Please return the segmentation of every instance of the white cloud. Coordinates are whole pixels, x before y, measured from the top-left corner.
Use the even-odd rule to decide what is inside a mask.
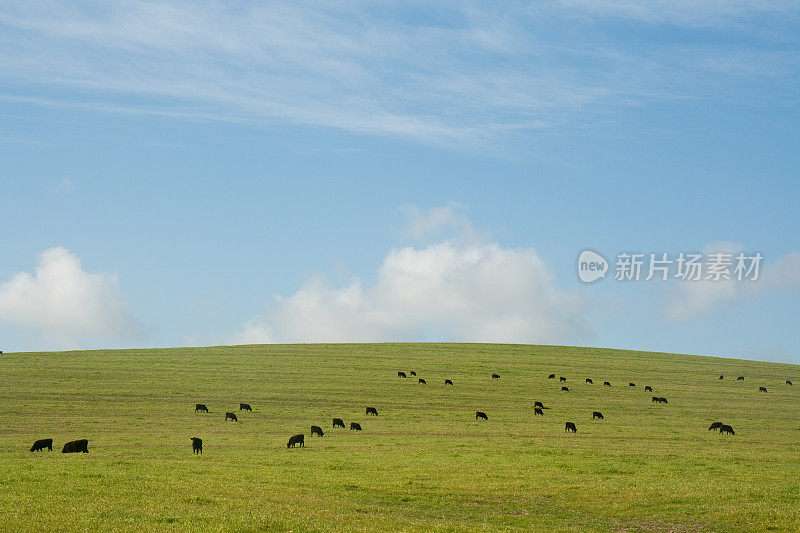
[[[797,289],[800,285],[800,251],[794,251],[781,257],[768,267],[765,273],[765,282],[770,288],[780,291],[788,291]]]
[[[403,237],[415,242],[428,242],[442,239],[453,234],[462,242],[474,242],[482,240],[486,237],[476,230],[464,212],[463,206],[457,203],[450,203],[444,206],[433,207],[426,210],[412,205],[403,207],[402,210],[406,216],[406,224],[402,233]]]
[[[19,272],[8,281],[0,285],[0,321],[37,331],[50,341],[64,348],[77,348],[96,341],[129,340],[140,337],[143,332],[142,325],[130,315],[121,297],[116,276],[109,274],[99,274],[89,273],[84,270],[78,257],[61,247],[47,249],[39,255],[35,273]]]
[[[342,288],[331,287],[323,276],[308,280],[300,290],[290,296],[277,298],[277,308],[247,322],[230,341],[236,343],[305,342],[361,342],[427,340],[534,343],[566,343],[585,338],[590,332],[580,317],[585,306],[581,297],[555,289],[551,272],[532,248],[505,249],[495,243],[477,243],[454,239],[421,247],[393,248],[386,256],[377,274],[377,283],[367,286],[358,279]],[[472,227],[448,207],[423,214],[420,220],[411,219],[412,233],[424,229],[424,221],[430,221],[433,228],[439,230],[442,223],[456,221],[455,227]]]
[[[706,315],[731,305],[759,297],[769,292],[794,290],[800,287],[800,252],[794,251],[771,262],[762,259],[758,280],[725,280],[671,281],[671,289],[662,314],[671,321],[683,321]],[[740,244],[729,242],[721,242],[703,247],[703,253],[710,253],[718,251],[735,255],[745,248]]]

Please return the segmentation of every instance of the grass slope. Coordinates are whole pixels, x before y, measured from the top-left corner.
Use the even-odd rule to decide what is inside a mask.
[[[538,530],[800,530],[800,370],[798,366],[702,357],[586,348],[476,344],[364,344],[360,345],[286,345],[12,354],[0,355],[0,531],[53,530],[425,530],[533,529]],[[64,441],[88,437],[90,454],[60,454]],[[239,401],[252,404],[254,413],[241,413],[239,424],[223,421],[225,410],[238,410]],[[333,416],[362,423],[364,432],[330,429]],[[34,439],[53,437],[55,452],[28,453]],[[737,435],[723,437],[706,429],[715,420],[733,425]],[[306,448],[286,450],[289,435],[306,433]],[[429,385],[395,377],[398,370],[414,369]],[[204,456],[191,455],[191,436],[204,439]],[[533,417],[534,399],[549,407],[544,417]],[[310,439],[310,424],[323,426],[325,437]],[[547,374],[566,375],[569,393]],[[210,415],[194,414],[195,402],[208,404]],[[577,423],[577,435],[563,432],[567,420]],[[376,406],[381,416],[365,417],[365,406]],[[487,411],[489,422],[474,420],[475,410]],[[650,403],[652,394],[668,398],[668,405]],[[603,411],[605,421],[592,421],[592,410]],[[445,377],[456,383],[445,388]]]

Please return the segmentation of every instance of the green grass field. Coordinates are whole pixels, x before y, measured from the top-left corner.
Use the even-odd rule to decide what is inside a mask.
[[[363,344],[359,345],[277,345],[172,349],[7,354],[0,356],[0,531],[123,530],[319,531],[324,530],[533,530],[708,531],[800,530],[800,366],[705,357],[571,347],[472,344]],[[90,454],[60,454],[64,441],[88,438]],[[362,423],[363,432],[330,428],[333,416]],[[31,453],[27,450],[39,438],[54,438],[54,452]],[[707,427],[716,420],[733,425],[736,436],[721,436]],[[288,450],[285,443],[293,433],[306,434],[306,448]],[[415,370],[429,385],[397,377],[397,370]],[[192,436],[204,439],[204,455],[192,455]],[[535,399],[547,406],[544,417],[532,415]],[[240,423],[223,422],[226,409],[240,414]],[[310,438],[310,424],[323,426],[324,438]],[[196,402],[208,404],[211,414],[194,414]],[[567,377],[568,393],[547,374]],[[565,421],[576,422],[578,434],[565,434]],[[238,413],[239,402],[251,403],[254,412]],[[377,407],[379,417],[365,417],[365,406]],[[651,403],[652,394],[668,398],[668,405]],[[475,421],[475,410],[486,411],[489,421]],[[603,411],[605,421],[592,421],[593,410]]]

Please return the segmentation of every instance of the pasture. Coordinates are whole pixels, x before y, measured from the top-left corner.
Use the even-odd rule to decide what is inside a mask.
[[[0,358],[0,531],[126,530],[347,531],[402,530],[705,531],[800,530],[800,366],[694,356],[573,347],[478,344],[317,344],[3,354]],[[60,454],[65,441],[88,438],[89,454]],[[53,438],[53,451],[28,452],[36,439]],[[736,435],[722,435],[707,428],[715,420],[733,426]],[[305,447],[286,448],[290,435],[305,434]],[[192,453],[191,436],[203,439],[203,455]],[[542,401],[544,416],[534,416],[534,401]],[[224,421],[226,410],[237,413],[238,423]],[[310,425],[320,425],[325,436],[311,436]],[[332,418],[342,418],[347,428],[332,428]],[[577,433],[565,433],[566,421],[575,422]],[[206,404],[210,413],[195,412],[196,403]],[[489,420],[476,420],[475,411],[485,411]],[[350,431],[350,422],[359,422],[364,431]],[[667,404],[652,402],[653,395],[669,399]],[[366,406],[375,407],[379,415],[365,415]],[[253,411],[239,411],[239,403],[249,403]]]

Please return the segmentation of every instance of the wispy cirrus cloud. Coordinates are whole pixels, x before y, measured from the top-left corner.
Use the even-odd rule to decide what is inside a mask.
[[[0,8],[0,78],[7,82],[6,99],[44,92],[30,103],[81,106],[98,111],[158,113],[183,119],[241,121],[259,125],[292,124],[339,129],[360,134],[394,136],[447,145],[490,140],[523,131],[575,127],[612,108],[658,99],[687,98],[783,98],[792,93],[799,67],[793,34],[800,9],[785,2],[776,7],[757,2],[697,2],[678,10],[666,2],[645,6],[631,2],[558,2],[544,5],[521,2],[492,5],[470,2],[425,3],[421,2],[275,2],[255,3],[132,0],[111,3],[7,2]],[[616,17],[644,23],[661,20],[686,26],[713,19],[720,31],[758,35],[759,40],[722,48],[702,41],[664,39],[624,44],[610,38],[601,21]],[[761,31],[773,18],[781,23],[772,40]],[[758,28],[743,21],[755,15],[768,20]],[[764,76],[786,81],[766,85]]]

